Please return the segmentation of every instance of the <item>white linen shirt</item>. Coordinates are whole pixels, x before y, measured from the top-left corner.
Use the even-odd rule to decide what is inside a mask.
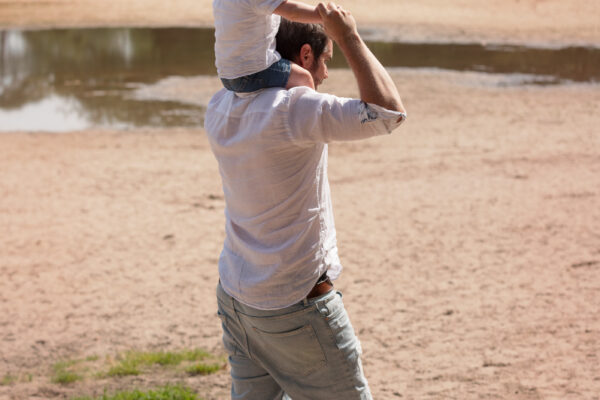
[[[264,310],[281,309],[296,303],[305,298],[321,274],[327,271],[330,279],[336,279],[342,268],[339,260],[330,192],[327,174],[328,142],[339,140],[354,140],[389,133],[405,119],[407,115],[356,100],[319,93],[307,87],[296,87],[289,90],[272,88],[241,94],[223,89],[214,95],[208,106],[205,119],[205,127],[211,147],[219,165],[226,205],[226,237],[219,261],[220,284],[228,294],[247,305]]]
[[[215,24],[215,62],[218,74],[220,78],[232,79],[256,73],[266,69],[281,58],[277,51],[275,38],[280,24],[280,17],[272,13],[284,0],[213,0],[213,12]]]

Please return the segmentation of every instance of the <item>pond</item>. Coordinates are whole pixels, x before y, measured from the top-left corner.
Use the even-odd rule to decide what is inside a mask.
[[[135,127],[194,127],[202,125],[204,110],[202,104],[188,101],[140,96],[140,91],[168,77],[193,77],[216,74],[213,47],[215,30],[204,28],[100,28],[94,29],[10,30],[0,32],[0,131],[30,130],[63,131],[101,127],[124,129]],[[574,47],[554,49],[511,46],[487,46],[476,44],[399,43],[395,42],[366,41],[370,48],[386,67],[437,68],[460,71],[474,71],[509,74],[527,74],[530,78],[519,82],[527,84],[559,84],[569,82],[600,82],[600,48]],[[329,68],[348,68],[342,56],[336,56]]]

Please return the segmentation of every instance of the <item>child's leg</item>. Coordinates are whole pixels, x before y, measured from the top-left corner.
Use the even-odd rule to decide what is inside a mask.
[[[232,79],[220,78],[225,88],[237,92],[252,92],[260,89],[272,87],[284,87],[288,89],[299,86],[306,86],[315,89],[313,78],[309,71],[290,61],[285,59],[281,59],[268,68],[254,74]]]
[[[287,82],[285,89],[289,89],[293,87],[302,86],[306,86],[315,89],[314,82],[313,78],[309,71],[299,66],[298,64],[291,62],[291,68],[290,75]]]

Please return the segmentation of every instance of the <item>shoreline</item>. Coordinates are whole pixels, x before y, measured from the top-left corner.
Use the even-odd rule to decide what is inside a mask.
[[[558,0],[515,0],[482,2],[475,0],[457,0],[452,4],[439,0],[428,0],[417,3],[400,0],[382,0],[373,4],[355,0],[338,1],[355,15],[360,31],[374,31],[374,37],[394,41],[425,43],[464,43],[521,45],[550,48],[575,46],[600,47],[600,26],[594,17],[600,15],[600,3],[575,0],[567,4]],[[43,29],[121,27],[214,27],[210,0],[176,0],[167,5],[155,0],[134,0],[121,4],[116,0],[105,0],[100,5],[90,0],[62,0],[46,1],[24,0],[19,2],[0,0],[0,29]],[[316,5],[317,1],[308,0],[307,3]]]
[[[600,49],[600,41],[575,40],[571,41],[558,41],[550,39],[531,39],[527,40],[515,38],[500,38],[471,37],[464,35],[428,35],[412,35],[395,31],[393,27],[388,30],[373,25],[359,28],[359,32],[363,40],[388,43],[429,44],[479,45],[486,46],[511,46],[538,49],[558,50],[568,48],[577,48]],[[96,25],[84,24],[62,25],[58,26],[54,25],[0,26],[0,31],[31,31],[54,30],[83,29],[119,29],[123,28],[142,29],[146,28],[153,29],[185,28],[214,29],[214,25],[208,24],[119,24],[112,24],[108,23]]]
[[[369,25],[359,28],[359,32],[364,40],[371,41],[397,43],[432,44],[447,44],[468,45],[473,44],[487,46],[515,46],[536,49],[546,49],[557,50],[567,48],[581,48],[600,49],[600,41],[581,39],[568,40],[542,39],[525,39],[505,37],[481,37],[456,34],[458,35],[428,35],[408,34],[404,32],[398,32],[392,28],[388,30]],[[185,28],[214,29],[214,25],[207,24],[116,24],[106,23],[95,25],[91,24],[49,25],[0,26],[0,31],[28,31],[82,29],[100,29],[107,28],[111,29],[128,28],[159,28]]]

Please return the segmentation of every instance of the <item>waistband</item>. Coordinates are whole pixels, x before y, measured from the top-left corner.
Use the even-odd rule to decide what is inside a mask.
[[[335,299],[336,294],[341,296],[341,293],[335,290],[332,290],[321,296],[315,297],[310,299],[306,298],[291,306],[276,310],[263,310],[252,307],[240,302],[228,294],[223,288],[219,282],[217,286],[217,299],[222,305],[232,309],[243,314],[256,317],[269,317],[289,314],[292,313],[309,311],[313,305],[322,306]]]

